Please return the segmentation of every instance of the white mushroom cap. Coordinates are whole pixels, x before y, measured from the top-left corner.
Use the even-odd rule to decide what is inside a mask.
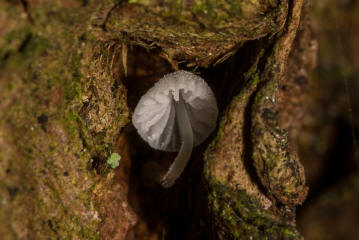
[[[178,102],[179,98],[180,90],[183,90],[183,96],[194,136],[194,146],[198,145],[205,140],[208,136],[215,128],[218,111],[215,97],[212,91],[205,81],[201,77],[186,71],[181,70],[173,73],[167,74],[156,83],[146,94],[142,96],[134,112],[132,120],[133,124],[137,129],[140,135],[152,148],[160,150],[174,152],[179,151],[181,144],[179,133],[176,128],[175,115],[175,109],[173,104],[173,100]]]
[[[200,77],[192,73],[183,70],[167,74],[156,83],[146,94],[142,96],[134,112],[132,120],[133,124],[142,138],[152,147],[159,150],[168,151],[180,151],[175,161],[179,158],[182,152],[186,152],[187,157],[186,164],[190,157],[192,148],[203,142],[214,129],[216,125],[216,121],[218,114],[218,110],[215,97],[212,91],[205,81]],[[170,169],[174,167],[173,164]]]

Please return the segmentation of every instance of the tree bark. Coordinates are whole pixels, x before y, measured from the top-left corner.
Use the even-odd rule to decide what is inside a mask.
[[[0,1],[0,93],[0,234],[6,239],[164,239],[302,239],[295,227],[295,207],[304,201],[307,191],[303,169],[293,144],[304,110],[303,104],[309,70],[314,66],[316,46],[311,36],[308,21],[309,4],[304,0],[184,1],[144,1],[140,0],[120,1],[109,0],[77,1],[20,0],[22,1]],[[157,181],[174,158],[173,154],[160,152],[149,148],[138,136],[130,122],[130,115],[141,95],[164,74],[179,69],[189,70],[203,76],[214,90],[220,110],[219,125],[210,138],[193,152],[191,162],[176,185],[171,190],[162,190]],[[114,169],[106,162],[113,152],[121,156],[119,167]]]

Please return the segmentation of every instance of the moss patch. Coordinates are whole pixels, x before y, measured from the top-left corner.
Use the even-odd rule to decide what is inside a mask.
[[[82,118],[87,90],[85,82],[95,78],[94,73],[100,67],[88,68],[96,57],[92,47],[96,44],[94,39],[87,39],[83,31],[88,31],[94,6],[82,7],[79,1],[37,1],[30,7],[33,24],[26,18],[21,5],[4,2],[0,2],[0,9],[6,9],[5,19],[8,24],[5,30],[5,34],[0,37],[0,83],[0,88],[4,91],[0,103],[0,134],[6,136],[5,140],[0,142],[0,149],[10,149],[0,154],[0,196],[3,203],[0,207],[0,227],[0,233],[8,239],[24,238],[29,239],[99,239],[98,225],[100,220],[94,201],[93,191],[99,179],[88,165],[96,152],[101,156],[107,157],[112,145],[105,143],[114,141],[118,132],[128,121],[128,113],[126,108],[125,95],[118,98],[117,87],[115,93],[111,89],[115,80],[112,76],[109,67],[106,71],[111,97],[107,105],[109,110],[114,113],[109,120],[110,124],[102,126],[101,133],[91,131],[91,125]],[[100,138],[97,134],[106,136],[105,141],[96,141]]]
[[[212,207],[216,226],[218,227],[217,234],[218,239],[288,239],[288,240],[301,239],[301,237],[293,225],[284,224],[280,221],[270,212],[262,209],[261,204],[249,196],[243,191],[234,192],[231,188],[225,187],[227,186],[215,182],[211,182],[209,200]]]
[[[221,62],[229,56],[228,53],[237,49],[241,42],[257,39],[278,32],[284,24],[287,8],[287,1],[281,1],[282,3],[277,5],[266,1],[195,1],[188,4],[184,4],[179,1],[168,0],[159,2],[155,0],[143,1],[132,0],[129,4],[121,4],[121,7],[115,8],[111,13],[110,17],[106,23],[105,27],[114,34],[119,33],[125,33],[118,35],[131,43],[139,44],[148,48],[155,46],[160,47],[164,52],[166,57],[177,63],[180,61],[185,61],[190,65],[197,65],[207,67],[212,64]]]

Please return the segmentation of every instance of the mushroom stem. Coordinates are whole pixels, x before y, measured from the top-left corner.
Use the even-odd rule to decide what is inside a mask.
[[[177,125],[178,127],[181,140],[181,147],[176,158],[169,168],[169,169],[162,179],[161,182],[163,187],[167,188],[172,186],[176,180],[180,176],[188,162],[190,158],[192,152],[193,146],[193,133],[192,129],[187,110],[186,111],[185,101],[182,95],[184,90],[180,90],[179,95],[179,101],[174,101],[176,116]]]

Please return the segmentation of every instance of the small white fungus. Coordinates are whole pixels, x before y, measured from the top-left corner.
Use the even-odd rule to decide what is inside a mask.
[[[181,70],[166,75],[157,82],[146,94],[142,96],[138,104],[135,109],[132,120],[133,124],[136,128],[139,134],[149,145],[155,149],[166,151],[175,152],[179,151],[178,155],[161,181],[163,187],[169,187],[173,185],[176,179],[180,176],[191,156],[192,148],[198,145],[205,140],[215,127],[218,114],[218,110],[216,100],[212,91],[205,81],[200,77],[192,73]]]

